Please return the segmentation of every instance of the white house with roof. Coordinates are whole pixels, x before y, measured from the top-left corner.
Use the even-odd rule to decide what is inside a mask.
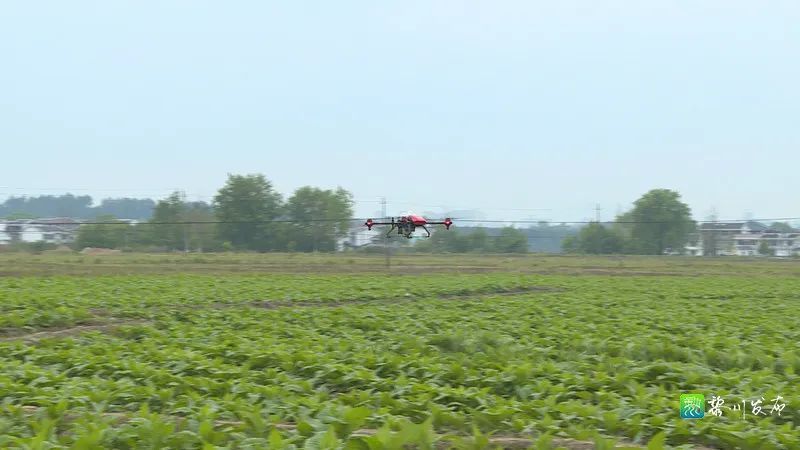
[[[737,223],[724,223],[708,222],[700,224],[697,242],[686,247],[686,252],[691,255],[730,256],[756,256],[761,255],[760,251],[765,244],[772,255],[780,257],[788,257],[800,254],[800,231],[784,232],[770,229],[766,226],[760,223],[752,221]]]
[[[55,244],[66,244],[74,242],[80,223],[74,219],[66,218],[47,218],[45,219],[23,220],[13,220],[0,222],[0,245],[8,245],[15,242],[28,243],[43,242]]]

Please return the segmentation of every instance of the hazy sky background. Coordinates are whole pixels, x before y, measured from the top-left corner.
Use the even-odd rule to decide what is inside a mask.
[[[606,220],[651,188],[676,188],[701,220],[715,207],[721,218],[800,216],[800,3],[793,1],[579,1],[515,1],[292,2],[196,1],[4,2],[0,17],[0,196],[72,192],[96,197],[143,196],[160,198],[180,187],[190,199],[209,200],[230,173],[264,173],[284,195],[302,185],[347,188],[358,201],[356,215],[367,216],[378,210],[377,197],[387,196],[391,213],[445,206],[454,209],[483,209],[488,218],[580,220],[593,217],[598,202]]]

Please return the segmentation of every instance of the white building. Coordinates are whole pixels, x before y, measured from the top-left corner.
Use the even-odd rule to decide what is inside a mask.
[[[735,244],[737,255],[745,256],[756,255],[760,254],[759,250],[762,246],[766,246],[772,255],[779,257],[789,257],[795,255],[800,254],[800,233],[795,232],[789,233],[784,233],[773,230],[766,230],[759,233],[737,235],[735,238]]]
[[[6,232],[6,228],[7,224],[3,222],[0,222],[0,246],[10,244],[12,241],[12,236],[8,233]]]
[[[759,222],[750,221],[736,223],[720,222],[709,222],[701,223],[699,227],[699,234],[696,244],[686,248],[689,254],[700,256],[738,256],[750,255],[752,245],[750,241],[757,238],[767,227]],[[753,250],[757,252],[752,255],[757,254],[758,242]],[[737,243],[741,240],[741,248]]]
[[[771,255],[782,257],[788,257],[800,254],[800,231],[784,232],[770,229],[766,226],[757,222],[748,221],[739,223],[721,223],[709,222],[700,224],[698,238],[686,247],[687,254],[699,256],[703,255],[714,256],[759,256],[765,245]]]
[[[0,222],[0,245],[6,245],[17,242],[24,243],[29,243],[42,242],[54,244],[67,244],[74,241],[79,226],[79,222],[73,219],[67,218],[50,218],[48,219],[20,220],[15,220]]]
[[[341,251],[344,250],[363,247],[373,244],[381,236],[380,232],[383,227],[376,227],[369,231],[362,221],[353,221],[350,226],[347,237],[339,240],[337,243],[337,250]]]

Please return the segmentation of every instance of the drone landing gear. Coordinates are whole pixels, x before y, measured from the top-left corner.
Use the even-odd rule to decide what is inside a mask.
[[[426,231],[427,235],[426,237],[430,237],[431,235],[430,231],[423,225],[420,226]]]

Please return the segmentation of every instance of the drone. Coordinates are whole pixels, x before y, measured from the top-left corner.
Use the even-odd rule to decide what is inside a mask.
[[[424,237],[430,237],[431,234],[426,225],[433,225],[442,224],[448,230],[453,223],[451,219],[447,218],[443,221],[429,221],[423,217],[418,215],[409,215],[396,218],[392,217],[390,222],[377,222],[372,219],[367,219],[364,225],[370,230],[376,225],[390,225],[391,227],[385,236],[389,237],[392,232],[397,229],[397,234],[410,239],[417,226],[421,228],[428,234]]]

